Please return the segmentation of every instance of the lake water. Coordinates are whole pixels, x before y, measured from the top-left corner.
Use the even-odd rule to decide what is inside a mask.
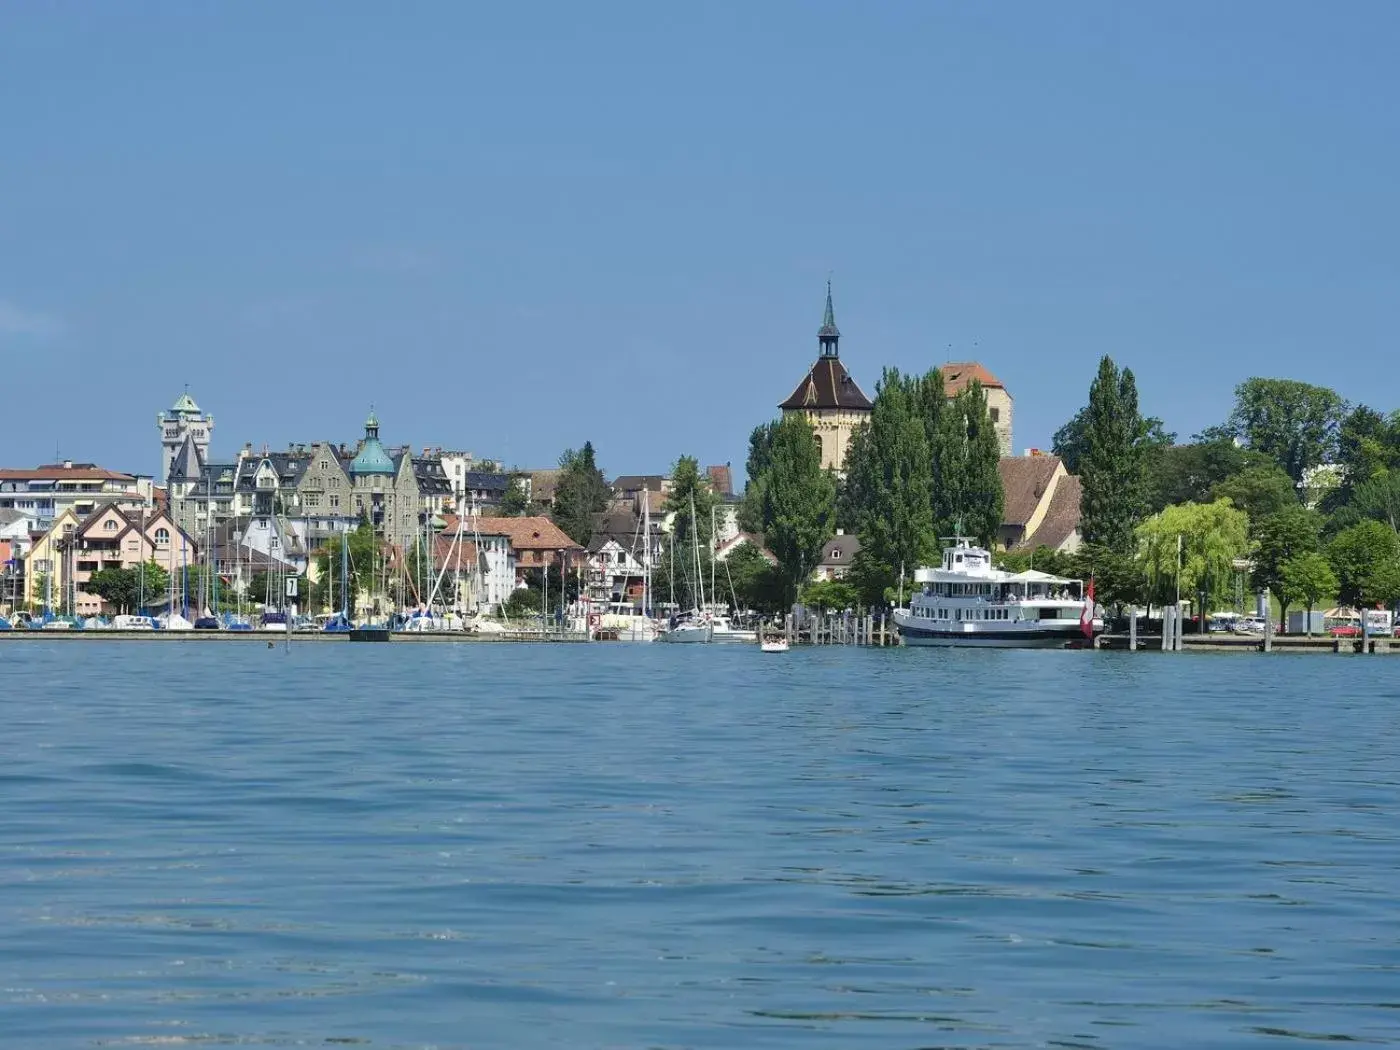
[[[0,645],[0,1046],[21,1048],[139,1046],[541,1048],[824,1048],[1292,1046],[1300,1039],[1400,1043],[1400,658],[822,649],[767,656],[748,646],[296,645],[19,642]]]

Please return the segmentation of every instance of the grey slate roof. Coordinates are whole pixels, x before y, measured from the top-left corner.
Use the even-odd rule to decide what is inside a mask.
[[[201,477],[204,466],[203,455],[188,433],[171,463],[168,480],[190,480]]]

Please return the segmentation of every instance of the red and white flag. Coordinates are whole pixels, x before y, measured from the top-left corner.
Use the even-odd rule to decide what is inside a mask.
[[[1080,619],[1081,629],[1086,638],[1092,638],[1095,603],[1095,587],[1093,578],[1091,576],[1084,593],[1085,604]]]

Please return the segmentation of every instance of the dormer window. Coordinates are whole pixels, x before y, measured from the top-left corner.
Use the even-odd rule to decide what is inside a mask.
[[[841,550],[838,546],[838,548],[833,548],[831,552],[831,560],[839,560],[841,557]]]
[[[117,528],[117,522],[112,519],[108,519],[103,526],[105,531],[115,531]]]
[[[168,529],[162,527],[155,530],[155,540],[158,545],[168,545],[170,541],[170,534]]]

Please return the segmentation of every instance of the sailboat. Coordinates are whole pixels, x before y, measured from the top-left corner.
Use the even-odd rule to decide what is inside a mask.
[[[349,589],[348,532],[342,531],[340,538],[341,562],[340,570],[342,607],[322,627],[323,632],[332,633],[347,633],[353,629],[349,616]],[[334,580],[328,575],[327,584],[328,590],[333,591]]]
[[[634,612],[629,604],[621,603],[598,618],[593,636],[621,641],[652,642],[658,638],[656,626],[650,615],[652,602],[651,583],[651,530],[649,510],[650,506],[649,498],[643,496],[643,516],[639,526],[639,534],[634,534],[633,553],[637,551],[640,537],[643,587],[642,594],[642,610],[640,614]],[[624,599],[629,577],[624,575],[622,590]]]
[[[714,628],[712,620],[705,607],[704,586],[693,495],[691,501],[691,511],[696,604],[694,610],[683,618],[674,618],[664,636],[663,640],[674,643],[708,643],[713,640]]]

